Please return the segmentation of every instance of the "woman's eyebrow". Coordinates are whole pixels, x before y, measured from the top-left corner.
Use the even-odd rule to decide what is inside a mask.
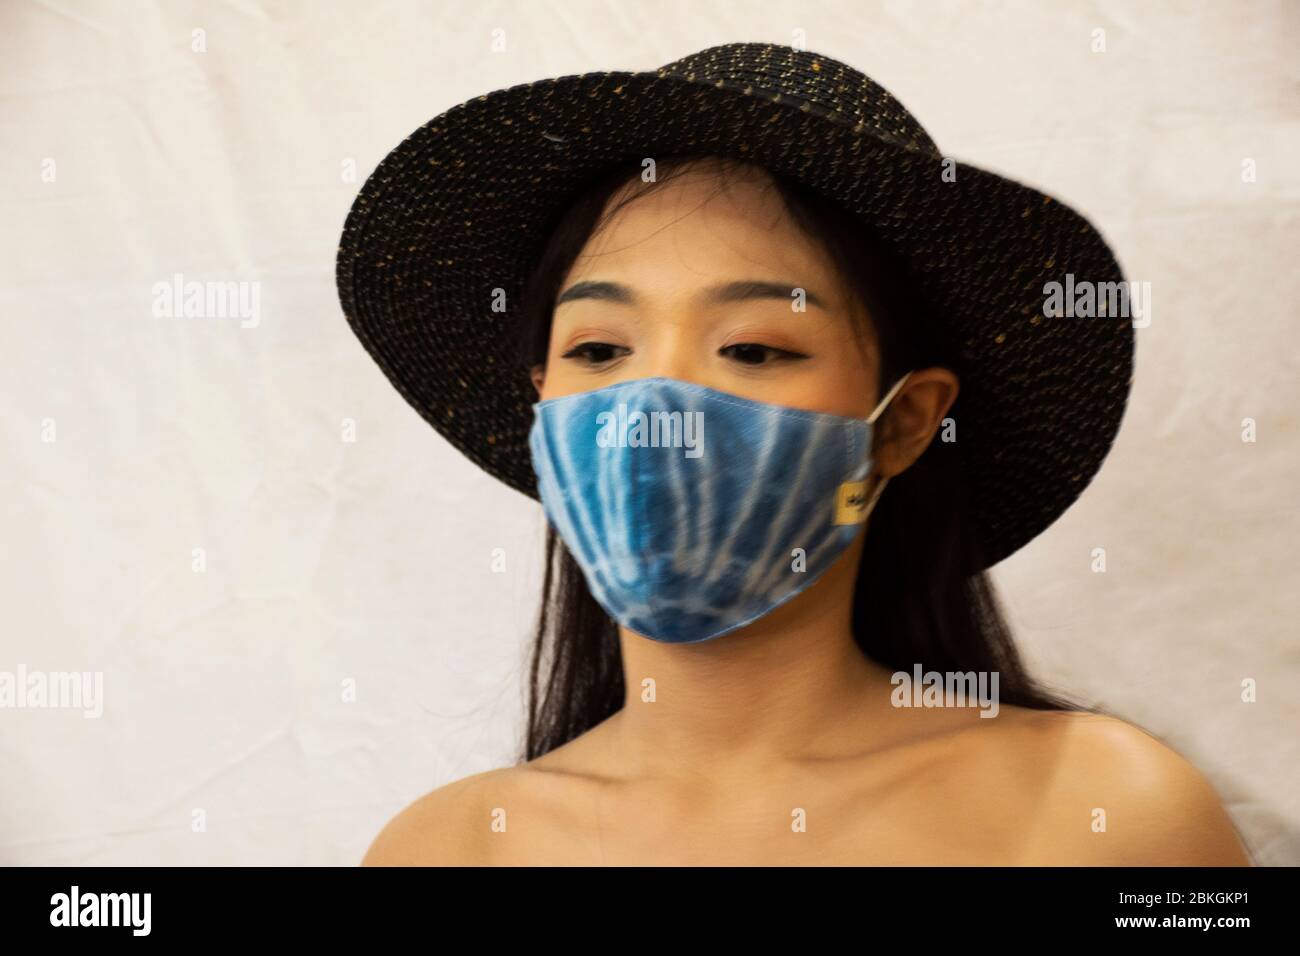
[[[702,291],[699,296],[705,304],[719,304],[764,299],[774,299],[789,302],[796,287],[802,289],[807,303],[823,308],[827,307],[822,299],[805,287],[762,280],[738,280],[712,286]],[[622,304],[634,304],[638,301],[635,292],[629,287],[619,283],[603,281],[580,281],[567,289],[557,297],[556,306],[569,302],[587,299],[607,301]]]

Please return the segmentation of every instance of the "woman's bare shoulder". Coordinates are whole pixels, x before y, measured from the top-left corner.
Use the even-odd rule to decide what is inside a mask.
[[[1249,865],[1250,861],[1217,792],[1202,772],[1175,750],[1140,727],[1104,714],[1044,711],[1022,720],[1020,739],[1029,746],[1043,767],[1040,813],[1033,815],[1030,845],[1085,865]]]
[[[492,831],[494,806],[502,803],[501,794],[517,786],[518,768],[508,767],[473,774],[433,790],[417,799],[392,818],[375,838],[362,861],[362,866],[472,866],[487,862],[488,839]]]
[[[590,795],[590,772],[600,764],[592,750],[599,726],[537,758],[516,765],[473,774],[424,794],[392,818],[377,836],[362,861],[362,866],[465,866],[509,864],[519,846],[554,832],[563,832],[575,806],[584,806],[584,797]],[[508,842],[501,838],[507,831],[507,811],[515,821],[527,821],[522,831],[510,829],[520,837]],[[547,847],[548,857],[557,852],[554,847]]]

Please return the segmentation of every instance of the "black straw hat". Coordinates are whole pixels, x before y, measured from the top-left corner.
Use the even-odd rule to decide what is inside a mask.
[[[337,255],[336,276],[343,312],[369,353],[407,401],[455,447],[505,484],[537,498],[527,438],[536,394],[518,356],[517,312],[522,286],[555,218],[590,179],[626,161],[674,153],[708,154],[748,160],[804,183],[847,207],[910,264],[945,334],[958,347],[961,390],[952,411],[985,567],[1014,552],[1059,517],[1090,482],[1115,439],[1131,384],[1135,334],[1126,317],[1047,316],[1045,285],[1123,283],[1122,269],[1098,231],[1065,204],[1018,182],[943,157],[923,128],[892,95],[857,70],[824,55],[778,45],[734,42],[695,53],[655,71],[589,73],[546,79],[486,94],[454,107],[417,129],[387,155],[364,184],[347,217]],[[493,311],[496,289],[505,290],[506,311]]]

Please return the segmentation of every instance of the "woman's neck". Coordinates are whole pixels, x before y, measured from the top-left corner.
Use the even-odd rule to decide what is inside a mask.
[[[609,721],[610,758],[631,777],[725,775],[729,766],[750,775],[757,764],[860,753],[886,743],[897,726],[890,701],[891,671],[866,658],[855,642],[852,629],[852,604],[859,545],[852,548],[818,581],[780,608],[731,634],[694,644],[662,644],[625,630],[620,631],[627,694],[624,708]]]

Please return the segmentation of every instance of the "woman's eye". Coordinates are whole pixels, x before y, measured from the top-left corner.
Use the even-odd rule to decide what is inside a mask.
[[[721,354],[727,355],[744,364],[753,365],[767,364],[775,360],[807,358],[807,356],[800,353],[754,343],[739,343],[734,345],[724,347],[719,350]]]
[[[589,364],[596,365],[605,363],[617,357],[619,353],[627,353],[627,349],[623,347],[601,342],[587,342],[579,344],[562,355],[566,359],[577,359]]]

